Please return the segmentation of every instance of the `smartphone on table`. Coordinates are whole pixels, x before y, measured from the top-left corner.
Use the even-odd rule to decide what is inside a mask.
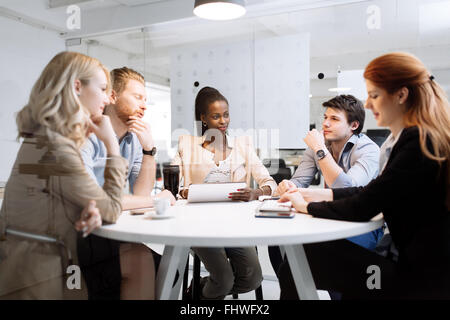
[[[262,218],[292,218],[296,215],[295,214],[294,212],[267,212],[269,211],[263,212],[259,211],[255,213],[255,217]]]
[[[289,202],[284,203],[280,203],[274,199],[269,199],[263,201],[261,205],[256,209],[255,217],[268,218],[292,218],[295,216],[295,212],[292,212],[291,207],[292,209],[292,204]]]

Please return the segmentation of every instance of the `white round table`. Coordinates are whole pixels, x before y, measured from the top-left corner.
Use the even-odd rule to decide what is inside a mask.
[[[157,277],[156,285],[157,299],[177,299],[181,283],[180,279],[172,289],[177,269],[182,279],[190,247],[246,247],[260,245],[280,245],[281,249],[286,253],[297,288],[300,299],[318,299],[317,292],[303,248],[301,244],[341,239],[369,232],[378,228],[383,224],[383,219],[362,223],[350,222],[313,218],[308,215],[296,214],[294,218],[255,218],[255,211],[260,203],[259,201],[247,202],[233,202],[188,204],[183,200],[168,209],[167,214],[172,217],[165,219],[153,219],[149,214],[133,216],[126,212],[119,218],[116,224],[104,225],[92,233],[107,238],[129,242],[159,243],[165,245],[164,251]]]

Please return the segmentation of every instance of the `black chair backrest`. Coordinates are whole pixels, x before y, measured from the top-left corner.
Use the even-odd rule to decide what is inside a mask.
[[[388,129],[369,129],[366,131],[366,135],[380,147],[384,142],[389,135],[390,134],[390,130]]]
[[[264,166],[267,168],[273,167],[280,168],[286,168],[285,160],[283,159],[279,159],[273,158],[271,159],[265,159],[262,161]]]
[[[273,177],[277,184],[279,184],[282,180],[286,179],[290,179],[291,175],[291,171],[288,167],[287,169],[284,159],[279,159],[274,158],[270,159],[265,159],[262,161],[264,166],[268,169],[270,175]]]
[[[278,184],[283,180],[289,180],[291,177],[291,170],[288,168],[279,168],[277,173],[271,175],[277,184]]]
[[[161,165],[162,164],[158,163],[156,165],[156,177],[154,178],[158,179],[162,178],[161,169]]]

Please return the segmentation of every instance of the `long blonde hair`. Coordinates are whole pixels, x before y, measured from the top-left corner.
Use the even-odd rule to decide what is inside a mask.
[[[87,84],[99,68],[104,71],[108,81],[108,91],[110,87],[109,71],[96,59],[77,52],[66,52],[58,53],[47,65],[34,85],[31,92],[28,103],[18,113],[16,119],[19,133],[18,138],[32,134],[42,126],[46,127],[74,141],[79,148],[84,143],[89,125],[89,119],[90,115],[87,109],[83,106],[78,97],[75,90],[75,80],[79,80],[83,85]]]
[[[425,156],[442,163],[448,160],[450,155],[450,108],[448,99],[444,91],[419,59],[412,55],[407,53],[398,52],[384,55],[372,60],[365,69],[364,78],[373,82],[376,86],[385,89],[390,95],[405,86],[410,91],[406,103],[407,108],[404,118],[406,127],[418,126],[420,134],[420,143],[421,149]],[[433,150],[429,150],[427,146],[427,137],[430,139]]]

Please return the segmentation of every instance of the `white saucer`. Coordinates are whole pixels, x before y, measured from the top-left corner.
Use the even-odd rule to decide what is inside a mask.
[[[150,213],[145,213],[144,217],[145,219],[154,220],[159,220],[171,218],[175,217],[172,215],[157,215],[156,212],[148,212]]]

